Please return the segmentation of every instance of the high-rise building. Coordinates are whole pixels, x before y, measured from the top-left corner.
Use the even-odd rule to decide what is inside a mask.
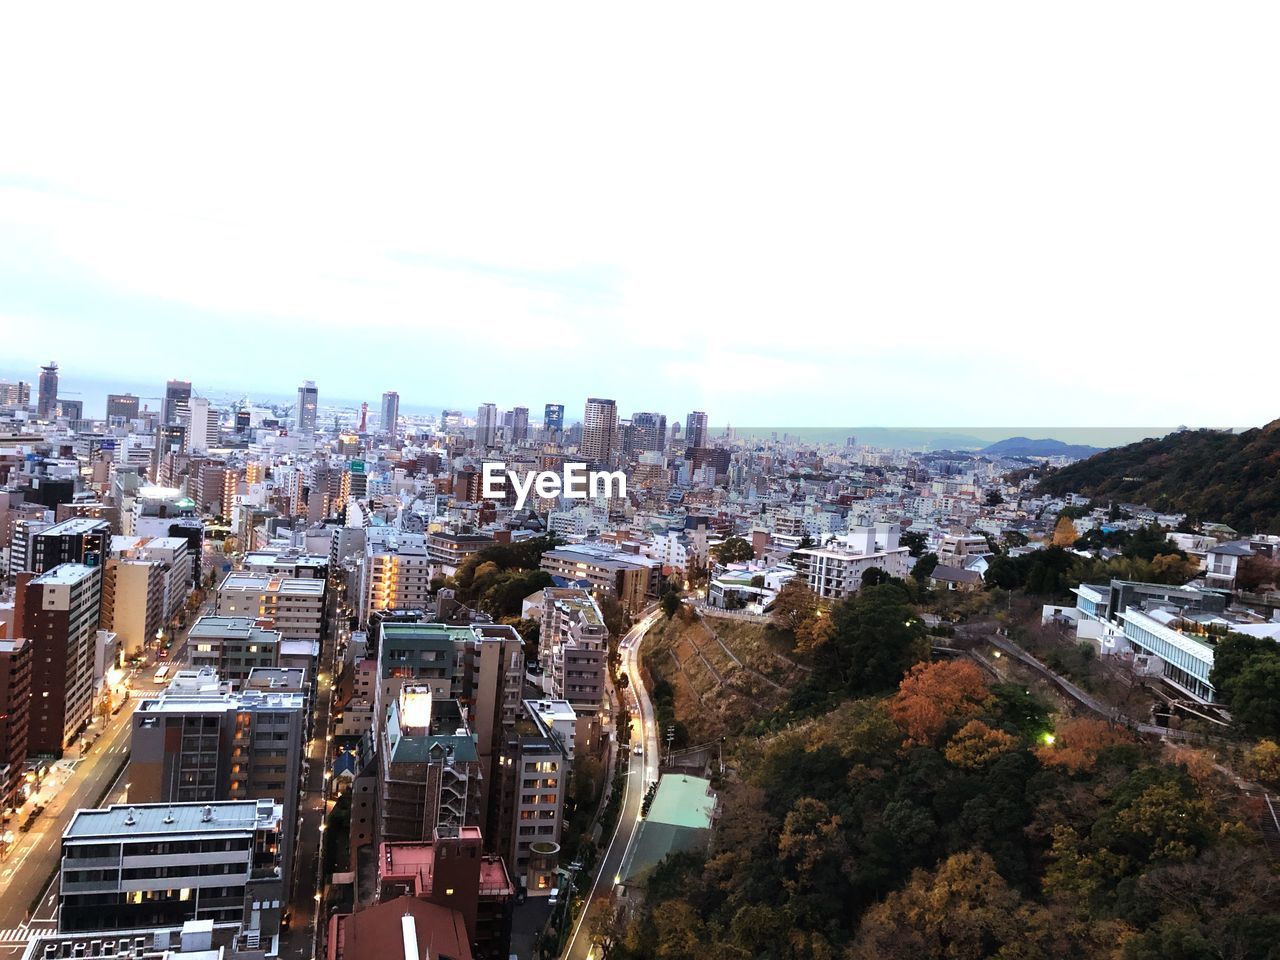
[[[191,381],[169,380],[166,385],[166,390],[161,412],[161,425],[178,424],[187,424],[189,416],[189,405],[192,394],[192,386]]]
[[[564,406],[560,404],[546,404],[544,410],[544,429],[549,435],[557,436],[562,432],[564,423]]]
[[[382,395],[381,424],[382,431],[387,437],[394,439],[398,436],[399,394],[395,391],[387,391]]]
[[[109,559],[104,567],[100,624],[102,628],[116,634],[118,647],[130,657],[142,654],[146,643],[159,635],[165,623],[165,602],[168,568],[163,561],[121,557]]]
[[[184,670],[177,673],[167,689],[155,696],[141,701],[132,716],[127,795],[131,803],[192,803],[269,798],[283,807],[284,823],[296,823],[297,802],[306,735],[306,695],[301,692],[248,689],[235,693],[210,670]],[[283,862],[291,863],[293,830],[283,832]]]
[[[118,422],[129,421],[139,418],[139,398],[131,394],[108,394],[106,404],[106,418],[109,424],[114,419]]]
[[[12,383],[5,381],[0,381],[0,407],[27,407],[30,403],[30,384],[23,381]]]
[[[665,449],[667,424],[666,415],[654,412],[638,412],[632,415],[632,452],[659,452]]]
[[[307,437],[314,435],[317,426],[318,408],[318,392],[314,381],[308,380],[298,389],[297,410],[296,420],[298,432]]]
[[[217,591],[216,613],[224,617],[253,617],[270,619],[285,640],[304,640],[318,643],[322,635],[325,615],[325,599],[326,581],[322,579],[283,577],[271,574],[246,571],[231,571],[223,580]]]
[[[30,639],[32,646],[32,704],[29,737],[29,752],[59,756],[90,719],[94,687],[96,634],[98,630],[102,568],[68,562],[37,576],[27,571],[18,576],[15,621],[19,635]]]
[[[477,410],[475,439],[477,448],[483,449],[493,446],[495,440],[497,425],[497,412],[495,403],[488,402],[481,405]]]
[[[38,395],[37,414],[40,419],[51,420],[56,416],[57,409],[58,375],[58,367],[56,362],[51,361],[48,365],[42,366],[38,384]]]
[[[42,530],[35,535],[27,569],[39,574],[65,563],[102,565],[110,548],[111,528],[109,521],[87,517],[74,517]]]
[[[701,411],[694,411],[687,414],[684,435],[686,448],[695,449],[706,448],[708,436],[707,429],[708,419],[706,413]]]
[[[211,445],[216,445],[219,438],[220,416],[219,411],[212,407],[208,399],[194,396],[189,402],[189,427],[187,433],[187,453],[206,453]]]
[[[18,805],[17,798],[22,782],[24,764],[28,754],[31,699],[31,642],[24,638],[0,640],[0,807],[8,809]]]
[[[517,406],[512,411],[512,422],[509,437],[512,442],[520,442],[528,439],[528,416],[529,412],[527,407]]]
[[[618,419],[616,403],[612,399],[590,398],[586,402],[582,427],[582,438],[579,447],[580,453],[588,463],[601,465],[610,463],[618,449]]]
[[[127,930],[181,926],[188,919],[240,924],[268,942],[279,933],[288,864],[283,858],[283,833],[294,825],[285,823],[282,805],[265,798],[210,803],[129,805],[77,810],[63,833],[57,928],[63,932],[82,930]]]

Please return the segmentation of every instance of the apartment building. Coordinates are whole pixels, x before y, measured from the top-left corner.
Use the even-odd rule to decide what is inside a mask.
[[[367,625],[370,615],[384,611],[427,610],[430,600],[430,582],[437,568],[430,555],[424,535],[372,528],[365,534],[364,555],[361,570],[361,623]]]
[[[661,580],[661,564],[658,560],[619,550],[600,544],[591,543],[563,546],[544,552],[540,565],[542,570],[569,581],[588,581],[593,591],[609,593],[615,596],[628,612],[635,613],[642,609],[651,597],[657,596]]]
[[[15,612],[16,635],[30,639],[32,704],[29,732],[30,753],[59,756],[90,720],[95,686],[95,658],[100,610],[102,567],[67,563],[36,576],[26,571],[18,576]]]
[[[111,526],[106,520],[83,517],[73,517],[41,530],[34,535],[29,569],[37,573],[42,573],[62,563],[90,563],[100,566],[109,549],[111,538]]]
[[[269,798],[281,806],[285,824],[295,824],[307,725],[306,696],[301,692],[286,692],[270,686],[264,689],[245,686],[236,693],[211,670],[178,671],[168,688],[157,696],[141,700],[132,716],[128,779],[130,803],[188,803]],[[283,862],[292,863],[293,829],[283,834]]]
[[[240,688],[254,669],[278,666],[279,652],[282,638],[279,631],[265,627],[249,616],[229,616],[213,615],[199,618],[189,631],[188,648],[191,668],[196,671],[205,670],[213,672],[221,679],[232,683],[234,688]]]
[[[148,641],[158,637],[165,624],[165,602],[170,570],[161,560],[123,559],[107,559],[103,573],[100,627],[116,634],[120,647],[128,657],[140,655]]]
[[[22,786],[23,768],[28,755],[31,700],[31,643],[25,638],[0,639],[0,808],[8,809],[18,805],[19,792]]]
[[[498,843],[513,873],[532,895],[548,893],[554,885],[555,859],[539,855],[538,843],[544,853],[559,847],[564,816],[564,803],[570,776],[573,746],[566,736],[575,726],[572,708],[562,701],[554,706],[550,701],[524,701],[521,719],[508,734],[502,753],[499,789],[501,793]]]
[[[797,577],[822,599],[842,600],[856,593],[866,572],[876,567],[893,577],[906,577],[909,548],[899,546],[900,530],[896,523],[880,523],[873,526],[852,527],[847,534],[822,547],[799,549],[794,554]]]
[[[100,809],[78,809],[62,836],[62,854],[58,884],[58,931],[125,930],[178,926],[190,920],[211,920],[217,923],[237,923],[267,939],[279,932],[287,865],[282,856],[283,831],[293,826],[284,822],[282,806],[269,799],[205,803],[119,804]]]
[[[309,578],[288,578],[276,575],[236,571],[228,574],[217,590],[216,611],[220,616],[268,619],[284,640],[303,640],[318,643],[324,631],[326,581]]]
[[[587,590],[579,588],[551,588],[543,590],[539,654],[549,692],[552,697],[567,700],[575,709],[587,714],[598,714],[605,692],[609,633],[598,605]]]

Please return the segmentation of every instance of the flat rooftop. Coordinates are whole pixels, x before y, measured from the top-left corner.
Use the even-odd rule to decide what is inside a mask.
[[[209,615],[199,618],[189,631],[189,637],[193,639],[238,639],[243,640],[254,639],[264,642],[279,643],[281,637],[279,631],[258,626],[255,618],[234,616]]]
[[[267,594],[276,593],[322,597],[325,589],[325,581],[313,578],[301,578],[285,577],[274,574],[241,571],[229,573],[218,590],[240,590]]]
[[[89,577],[97,574],[101,569],[100,567],[74,563],[64,563],[52,568],[31,581],[33,583],[48,585],[73,585],[81,582]]]
[[[104,532],[110,528],[109,522],[100,518],[84,517],[73,517],[48,527],[39,534],[41,537],[56,536],[78,535],[94,532]]]
[[[262,809],[267,815],[260,819],[258,800],[203,803],[143,804],[115,804],[103,809],[78,809],[63,834],[63,840],[89,840],[112,836],[134,836],[237,832],[279,823],[283,809],[280,804],[263,802]]]

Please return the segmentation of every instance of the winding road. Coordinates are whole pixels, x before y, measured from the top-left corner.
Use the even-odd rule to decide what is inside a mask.
[[[631,756],[624,784],[623,800],[617,826],[605,850],[586,904],[579,915],[562,956],[567,960],[594,960],[590,933],[595,919],[613,908],[613,888],[621,879],[639,831],[640,811],[647,783],[658,778],[659,766],[658,737],[652,704],[644,684],[639,662],[639,647],[647,631],[662,615],[661,611],[653,611],[644,616],[619,642],[620,672],[629,675],[629,686],[618,692],[629,700],[632,728],[631,744],[643,746],[643,756]]]

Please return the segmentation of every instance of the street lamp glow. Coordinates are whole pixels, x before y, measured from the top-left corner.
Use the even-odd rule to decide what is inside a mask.
[[[1055,736],[1051,733],[1047,732],[1043,734],[1042,739],[1045,745],[1052,746],[1056,741]]]

